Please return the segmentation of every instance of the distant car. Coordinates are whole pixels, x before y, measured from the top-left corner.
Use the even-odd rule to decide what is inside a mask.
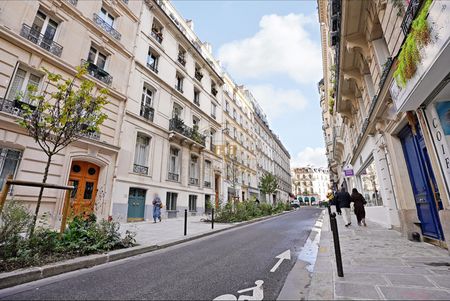
[[[299,200],[292,200],[290,203],[291,207],[297,208],[300,207],[300,203]]]

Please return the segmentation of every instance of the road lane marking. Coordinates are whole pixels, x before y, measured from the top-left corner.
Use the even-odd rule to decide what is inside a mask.
[[[280,259],[278,261],[270,271],[271,272],[275,272],[280,265],[281,265],[282,261],[286,259],[286,260],[290,260],[291,259],[290,250],[286,250],[286,251],[282,253],[275,257]]]

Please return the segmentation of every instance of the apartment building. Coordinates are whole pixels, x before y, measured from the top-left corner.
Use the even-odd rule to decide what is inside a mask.
[[[450,229],[449,176],[446,157],[448,146],[445,139],[446,117],[448,99],[447,86],[449,72],[443,67],[449,59],[449,47],[450,35],[447,28],[450,17],[449,8],[442,1],[416,0],[395,3],[391,1],[319,1],[319,18],[321,23],[324,69],[324,81],[320,86],[327,98],[330,94],[334,100],[328,102],[329,110],[323,110],[323,121],[332,119],[329,124],[332,128],[332,148],[328,150],[329,166],[337,187],[358,188],[369,201],[367,216],[389,227],[397,229],[410,239],[415,231],[421,235],[422,239],[444,246],[449,244]],[[411,68],[404,69],[407,52],[406,48],[416,36],[412,31],[422,29],[422,40],[416,42],[421,45]],[[423,26],[412,28],[412,22]],[[325,129],[325,138],[329,137]]]
[[[308,203],[312,203],[322,201],[326,201],[327,194],[330,189],[329,172],[327,168],[316,167],[310,166],[294,168],[291,171],[292,176],[292,180],[293,192],[298,200],[304,202]]]
[[[278,202],[276,201],[286,202],[290,200],[290,195],[292,192],[292,188],[290,166],[290,155],[286,148],[283,145],[279,138],[276,134],[272,132],[273,145],[274,161],[274,175],[276,176],[278,183],[278,187],[276,192],[273,197],[273,203]]]

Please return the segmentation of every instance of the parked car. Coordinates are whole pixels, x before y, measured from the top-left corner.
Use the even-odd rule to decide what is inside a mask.
[[[290,202],[291,206],[291,207],[296,208],[300,207],[300,203],[299,200],[293,200]]]

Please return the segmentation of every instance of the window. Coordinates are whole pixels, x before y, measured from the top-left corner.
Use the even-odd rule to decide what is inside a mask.
[[[192,123],[194,127],[197,126],[198,128],[200,121],[200,119],[198,117],[194,116],[192,118]]]
[[[376,171],[375,162],[373,159],[363,172],[361,172],[359,177],[362,188],[361,194],[362,194],[367,202],[367,206],[383,206],[382,195],[381,197],[379,186],[379,180]]]
[[[189,195],[189,211],[193,211],[193,212],[197,211],[197,195]]]
[[[194,105],[195,103],[198,107],[200,104],[200,90],[199,90],[196,88],[194,88]]]
[[[167,192],[166,197],[166,210],[172,210],[172,211],[176,210],[177,206],[177,193]]]
[[[225,111],[228,112],[229,112],[229,103],[227,100],[225,103]]]
[[[4,148],[0,148],[0,187],[4,188],[3,187],[3,184],[10,174],[14,177],[22,154],[21,151],[13,149]]]
[[[214,143],[216,131],[213,129],[211,129],[210,132],[210,151],[214,152],[215,151],[215,147]]]
[[[163,27],[155,18],[153,21],[151,33],[151,36],[156,39],[159,43],[162,43],[163,39],[163,35],[162,33]]]
[[[185,50],[180,46],[179,45],[178,52],[178,62],[184,66],[186,65],[186,50]]]
[[[158,68],[159,56],[153,49],[149,48],[147,59],[147,65],[150,69],[156,73],[158,73]]]
[[[201,81],[203,77],[203,75],[201,71],[201,67],[197,64],[195,64],[195,72],[194,77],[199,81]]]
[[[236,121],[237,116],[236,115],[236,109],[233,109],[233,117]]]
[[[198,157],[194,155],[191,155],[190,161],[189,176],[189,184],[194,185],[199,185],[199,166]]]
[[[216,119],[216,115],[217,107],[215,103],[211,103],[211,116],[215,119]]]
[[[213,80],[211,83],[211,93],[215,96],[216,96],[218,92],[216,86],[216,84]]]
[[[113,27],[114,22],[115,18],[108,12],[103,8],[102,7],[99,15],[106,23],[112,27]]]
[[[211,188],[211,162],[207,160],[205,161],[204,174],[204,187],[209,188]]]
[[[29,34],[26,38],[36,44],[38,44],[43,48],[49,51],[51,50],[52,45],[58,26],[58,22],[55,21],[49,18],[46,14],[39,10],[36,15],[32,25],[29,30]]]
[[[148,165],[149,149],[150,139],[149,137],[139,133],[137,136],[136,142],[135,151],[134,163],[133,172],[143,174],[148,174]]]
[[[154,93],[154,91],[146,86],[144,84],[142,95],[141,103],[140,116],[141,116],[148,120],[153,121],[154,114],[154,110],[152,107],[152,101]]]
[[[183,109],[178,103],[174,103],[173,105],[172,116],[174,118],[181,118],[182,113]]]
[[[180,160],[179,155],[179,150],[173,147],[170,148],[169,168],[168,175],[168,179],[172,181],[179,181]]]
[[[105,68],[107,56],[99,51],[94,47],[91,46],[88,56],[88,57],[87,61],[93,64],[100,69],[104,70]]]
[[[32,72],[28,71],[19,67],[16,71],[14,78],[12,81],[10,89],[7,98],[10,100],[21,99],[19,100],[30,104],[30,98],[29,100],[30,95],[28,92],[28,86],[33,86],[38,87],[41,77],[36,74]]]
[[[183,82],[184,78],[181,74],[177,72],[176,75],[176,83],[175,87],[179,92],[183,93]]]

